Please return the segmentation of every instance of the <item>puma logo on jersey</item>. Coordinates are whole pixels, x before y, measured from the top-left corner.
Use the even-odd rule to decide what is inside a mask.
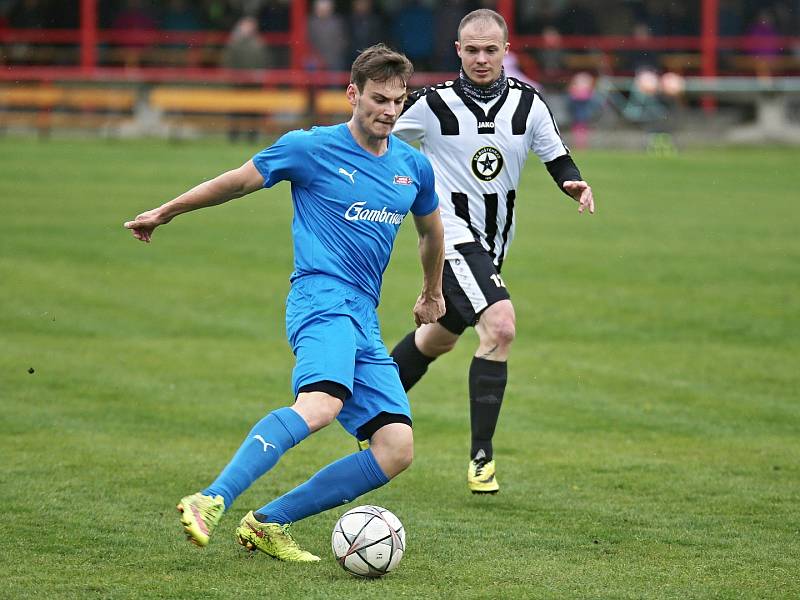
[[[268,448],[275,448],[275,445],[272,444],[265,441],[263,437],[259,434],[258,434],[254,436],[254,439],[262,443],[264,452],[267,452]]]
[[[346,176],[350,179],[351,183],[354,184],[354,176],[357,171],[358,170],[353,170],[352,173],[347,172],[345,169],[340,167],[337,172]]]

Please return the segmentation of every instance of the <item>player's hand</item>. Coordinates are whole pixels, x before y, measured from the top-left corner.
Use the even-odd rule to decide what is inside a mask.
[[[592,215],[595,211],[595,208],[593,196],[591,188],[586,181],[564,181],[563,186],[564,190],[568,192],[579,204],[579,213],[583,213],[586,208],[587,208]]]
[[[133,221],[128,221],[124,223],[124,227],[131,230],[134,237],[143,242],[149,243],[153,232],[155,228],[167,222],[160,215],[158,209],[154,209],[138,215]]]
[[[434,323],[445,314],[445,302],[443,297],[440,293],[436,295],[421,294],[417,300],[413,310],[415,322],[418,327],[424,324]]]

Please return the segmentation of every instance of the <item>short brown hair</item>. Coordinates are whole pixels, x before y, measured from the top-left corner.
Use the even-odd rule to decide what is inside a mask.
[[[502,31],[504,43],[508,41],[508,28],[505,20],[503,16],[491,9],[478,9],[469,13],[463,17],[459,25],[457,34],[459,42],[461,39],[461,34],[463,29],[469,24],[476,21],[493,22],[499,26]]]
[[[352,64],[351,73],[351,82],[356,85],[359,91],[363,91],[365,85],[368,80],[383,82],[396,78],[400,78],[406,86],[413,72],[413,65],[406,56],[389,48],[381,43],[372,46],[362,51]]]

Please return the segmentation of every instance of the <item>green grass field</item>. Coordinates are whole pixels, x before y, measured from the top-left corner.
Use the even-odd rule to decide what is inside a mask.
[[[629,153],[583,153],[576,157],[599,202],[596,216],[581,216],[535,161],[530,161],[519,196],[517,239],[503,273],[515,301],[519,329],[509,368],[511,377],[495,445],[502,491],[496,498],[472,497],[464,484],[469,447],[466,372],[476,339],[471,331],[411,393],[416,439],[416,463],[395,481],[356,502],[384,505],[400,517],[408,529],[408,551],[398,571],[379,581],[360,581],[342,572],[330,555],[330,532],[343,507],[295,524],[295,537],[325,559],[312,567],[278,563],[263,555],[247,558],[232,539],[240,515],[298,484],[314,471],[355,447],[337,424],[305,441],[238,500],[204,552],[184,542],[174,506],[178,498],[207,484],[227,461],[255,420],[288,402],[292,356],[284,337],[283,310],[291,265],[289,185],[181,218],[156,232],[152,245],[139,244],[122,227],[123,221],[248,158],[257,149],[210,142],[179,145],[154,142],[0,140],[0,286],[0,553],[2,598],[798,598],[800,551],[800,239],[797,214],[799,150],[704,150],[664,159]],[[390,347],[413,326],[411,309],[421,280],[412,226],[401,230],[380,309],[385,340]]]

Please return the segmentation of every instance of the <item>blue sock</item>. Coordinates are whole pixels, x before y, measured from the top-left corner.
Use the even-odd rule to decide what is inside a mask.
[[[308,436],[310,432],[305,420],[291,408],[285,407],[271,412],[254,426],[232,459],[213,483],[201,493],[213,496],[220,495],[224,498],[226,510],[230,508],[234,500],[250,486],[258,478],[272,468],[283,454]]]
[[[304,483],[255,512],[259,521],[282,524],[291,523],[304,518],[347,503],[362,495],[387,483],[389,479],[383,472],[370,449],[347,456],[325,467]]]

